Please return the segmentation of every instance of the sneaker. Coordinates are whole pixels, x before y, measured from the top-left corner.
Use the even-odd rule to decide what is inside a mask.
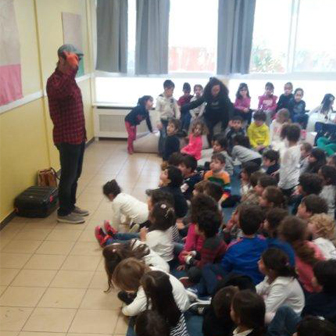
[[[59,216],[57,217],[57,221],[62,223],[77,224],[81,224],[85,222],[85,219],[77,214],[71,213],[65,216]]]
[[[104,223],[104,228],[106,233],[113,238],[114,235],[118,233],[118,231],[111,226],[109,221],[105,220]]]
[[[129,231],[129,233],[138,233],[140,229],[140,225],[139,224],[136,224],[132,225]]]
[[[80,207],[75,206],[74,210],[71,212],[73,213],[80,216],[84,217],[89,215],[89,211],[82,209],[78,208]]]
[[[101,247],[104,247],[106,244],[107,240],[111,238],[109,235],[105,234],[102,228],[98,226],[95,229],[95,236],[97,240]]]

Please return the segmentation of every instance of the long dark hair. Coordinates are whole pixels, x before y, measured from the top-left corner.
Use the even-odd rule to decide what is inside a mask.
[[[281,250],[277,248],[269,248],[263,253],[261,258],[265,265],[267,269],[269,269],[275,272],[277,276],[290,277],[297,277],[297,275],[294,267],[290,265],[288,255],[284,252]]]
[[[164,317],[170,326],[175,328],[179,321],[181,314],[181,312],[177,306],[173,294],[173,289],[168,275],[161,271],[150,271],[143,276],[141,280],[141,284],[144,290],[147,297],[147,309],[149,308],[149,304],[151,302],[152,310],[156,311],[163,317]]]
[[[236,96],[237,99],[242,99],[242,94],[241,96],[240,92],[242,89],[246,89],[247,91],[247,97],[250,98],[248,86],[246,83],[240,83],[240,84],[237,91]]]
[[[329,93],[327,95],[326,93],[321,103],[322,105],[321,113],[322,112],[329,112],[329,110],[331,107],[331,102],[335,100],[335,96]]]
[[[173,208],[169,203],[165,202],[159,202],[154,205],[154,206],[152,210],[149,215],[149,218],[152,224],[150,226],[149,230],[151,231],[156,230],[165,231],[167,230],[175,224],[175,212]]]
[[[108,288],[106,292],[110,291],[112,287],[112,276],[116,267],[122,260],[130,258],[134,258],[142,261],[145,256],[149,255],[150,251],[147,245],[143,244],[139,245],[140,246],[135,247],[136,241],[132,240],[123,244],[115,244],[109,245],[104,248],[102,252],[104,258],[105,268],[107,274],[108,280]]]
[[[212,77],[207,84],[204,89],[203,96],[204,97],[206,102],[208,103],[214,100],[222,100],[227,99],[228,97],[229,92],[227,87],[223,84],[223,82],[218,79],[214,77]],[[221,86],[220,87],[220,91],[218,95],[215,99],[214,98],[211,93],[212,87],[217,85]]]
[[[290,244],[293,248],[297,256],[305,263],[311,266],[313,266],[320,260],[315,257],[315,250],[307,244],[307,223],[301,219],[295,216],[288,216],[283,219],[279,228],[279,233],[280,237]]]
[[[308,168],[308,172],[311,173],[318,173],[318,171],[322,166],[326,164],[326,157],[325,153],[322,149],[318,148],[313,148],[312,152],[311,152],[310,156],[314,157],[316,160],[315,162],[309,163]]]

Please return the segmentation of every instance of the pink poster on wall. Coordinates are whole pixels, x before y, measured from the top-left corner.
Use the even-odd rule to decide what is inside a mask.
[[[0,106],[7,104],[18,99],[22,98],[22,84],[21,75],[20,52],[20,47],[19,34],[16,19],[13,0],[1,0],[0,3]]]

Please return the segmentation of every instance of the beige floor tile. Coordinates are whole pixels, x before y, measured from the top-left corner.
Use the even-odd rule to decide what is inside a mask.
[[[55,219],[54,221],[50,222],[38,222],[34,221],[27,223],[26,227],[24,228],[29,229],[42,229],[51,230],[55,227],[57,223]]]
[[[84,295],[86,291],[85,289],[77,289],[55,288],[49,288],[44,294],[37,307],[58,308],[78,308],[80,305]]]
[[[88,288],[92,278],[93,278],[94,272],[76,271],[63,271],[63,270],[58,272],[51,284],[50,287],[65,288]]]
[[[8,246],[12,239],[4,239],[0,240],[0,251],[2,251]]]
[[[90,334],[92,333],[88,334],[86,333],[83,335],[81,332],[80,334],[76,333],[68,333],[67,336],[112,336],[114,334]],[[57,336],[56,334],[55,336]],[[125,336],[124,334],[123,336]]]
[[[5,307],[0,307],[0,330],[3,331],[21,331],[22,328],[25,323],[33,310],[33,308],[29,308]]]
[[[2,251],[2,252],[7,253],[34,253],[37,249],[42,243],[42,241],[40,240],[26,240],[28,241],[23,240],[19,240],[13,239]]]
[[[23,329],[25,331],[30,331],[53,332],[66,332],[68,329],[76,313],[76,309],[68,309],[46,308],[36,308],[33,313],[28,320]]]
[[[80,238],[79,236],[78,242],[96,242],[96,239],[94,235],[94,231],[90,228],[91,229],[87,229],[82,232],[81,233]]]
[[[22,268],[27,262],[30,258],[32,254],[26,254],[8,253],[1,253],[0,256],[0,268]]]
[[[49,241],[68,241],[73,242],[77,241],[77,240],[81,234],[81,231],[77,230],[65,230],[55,229],[47,236],[46,240]]]
[[[81,231],[85,229],[85,223],[81,224],[71,224],[61,223],[57,223],[55,227],[55,229],[66,230],[76,230]],[[86,222],[88,221],[85,218]]]
[[[85,295],[85,296],[80,306],[81,309],[98,309],[105,310],[118,309],[121,307],[121,303],[119,299],[117,297],[116,292],[106,293],[103,290],[99,289],[89,289]]]
[[[96,271],[93,277],[89,286],[89,288],[94,289],[100,289],[105,291],[108,287],[107,279],[107,275],[105,271],[98,271],[97,273]]]
[[[125,335],[127,331],[128,327],[129,319],[120,313],[119,316],[116,327],[114,333],[114,335]]]
[[[63,265],[61,268],[63,270],[87,271],[95,271],[102,257],[98,256],[68,256]]]
[[[48,287],[55,276],[57,272],[56,270],[30,270],[24,269],[20,271],[20,272],[12,283],[11,286],[16,287],[37,287],[35,286],[42,287]]]
[[[17,240],[22,240],[26,241],[29,240],[44,240],[47,236],[50,233],[51,229],[32,229],[30,228],[28,229],[25,228],[19,232],[15,237],[14,239]]]
[[[19,269],[0,269],[0,285],[5,286],[9,285],[20,271]]]
[[[45,288],[27,287],[8,287],[6,291],[3,294],[0,299],[0,306],[26,307],[35,307],[45,291]]]
[[[62,255],[68,255],[74,245],[74,242],[60,241],[44,241],[36,252],[38,254]]]
[[[0,296],[1,296],[3,292],[7,289],[7,286],[3,285],[5,286],[0,286]]]
[[[39,333],[35,332],[20,332],[18,336],[66,336],[66,334],[64,333],[55,333],[37,332]]]
[[[17,331],[12,331],[14,332],[10,331],[1,331],[1,336],[18,336],[19,334],[19,332]]]
[[[118,310],[84,310],[80,309],[77,313],[69,331],[72,333],[102,333],[109,334],[113,333],[115,328],[118,316]]]
[[[58,270],[61,266],[66,258],[66,256],[60,255],[46,255],[40,254],[42,255],[36,254],[38,255],[33,255],[32,257],[27,263],[24,268],[25,269],[40,270]]]
[[[70,254],[70,255],[89,256],[100,256],[102,255],[102,251],[101,247],[96,243],[98,242],[77,242],[73,248]]]

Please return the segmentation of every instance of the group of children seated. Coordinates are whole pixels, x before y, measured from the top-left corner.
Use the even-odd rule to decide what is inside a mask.
[[[275,117],[270,128],[266,125],[267,113],[262,109],[255,112],[251,124],[238,113],[232,117],[226,130],[212,137],[212,149],[202,149],[202,135],[206,134],[206,125],[196,116],[192,122],[188,144],[180,149],[180,138],[176,135],[181,129],[179,119],[167,119],[167,135],[163,143],[163,161],[158,189],[146,191],[148,197],[146,204],[123,192],[115,179],[103,186],[104,195],[112,202],[113,218],[95,229],[95,236],[102,247],[108,281],[108,290],[115,288],[119,291],[118,297],[124,304],[122,311],[126,316],[131,316],[129,332],[139,336],[188,335],[187,322],[189,313],[201,315],[203,320],[202,331],[204,336],[239,335],[268,336],[291,335],[296,332],[298,336],[336,336],[336,251],[335,244],[336,158],[302,140],[301,122],[283,108],[274,109]],[[120,232],[120,225],[126,223],[130,227],[127,233]],[[241,187],[230,189],[233,181]],[[226,217],[229,207],[234,212]],[[283,97],[278,104],[285,102]]]

